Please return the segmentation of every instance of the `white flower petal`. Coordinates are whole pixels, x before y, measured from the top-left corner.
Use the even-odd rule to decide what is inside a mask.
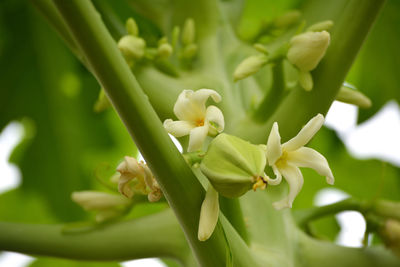
[[[221,101],[221,97],[215,90],[209,89],[200,89],[196,91],[195,91],[192,97],[193,101],[199,104],[200,105],[205,105],[206,102],[209,97],[210,97],[217,103]]]
[[[216,129],[218,133],[222,132],[224,129],[224,118],[223,114],[221,110],[215,106],[211,105],[206,110],[205,122],[211,122],[211,126]]]
[[[123,162],[122,162],[118,165],[116,170],[122,174],[127,174],[133,177],[138,175],[142,173],[143,171],[142,167],[140,165],[135,158],[127,156],[126,155]]]
[[[208,132],[209,128],[207,124],[206,125],[199,127],[197,127],[191,130],[190,133],[189,143],[187,152],[192,152],[197,150],[201,150],[205,139],[206,139]]]
[[[295,151],[289,152],[287,158],[288,163],[300,167],[306,167],[314,169],[317,173],[321,175],[326,177],[327,183],[332,184],[334,183],[334,178],[332,172],[326,159],[323,155],[313,149],[306,147],[302,147]]]
[[[287,208],[291,208],[292,206],[293,201],[300,191],[303,185],[304,180],[301,171],[296,167],[289,164],[286,164],[284,167],[279,169],[281,173],[287,182],[289,186],[289,194],[283,199],[277,202],[273,203],[274,208],[277,209]]]
[[[282,180],[282,176],[277,167],[275,166],[277,165],[272,165],[272,168],[274,173],[276,177],[277,178],[272,179],[266,175],[264,175],[264,179],[267,181],[268,185],[276,185],[280,184]]]
[[[196,92],[189,90],[183,90],[183,92],[179,95],[177,100],[174,106],[174,112],[178,119],[184,121],[194,122],[198,120],[204,120],[205,114],[205,100],[203,104],[198,102],[196,96]]]
[[[200,241],[204,241],[208,239],[212,234],[218,221],[219,209],[218,193],[212,186],[210,183],[208,187],[205,198],[202,204],[200,214],[198,233],[198,238]]]
[[[281,138],[279,133],[278,126],[277,122],[274,122],[267,142],[266,155],[268,163],[271,166],[275,164],[277,160],[281,157],[282,153],[281,142]]]
[[[166,119],[168,120],[165,120],[163,125],[167,132],[171,134],[176,137],[181,137],[189,134],[192,129],[195,128],[195,125],[189,122],[185,121],[174,121],[170,119]]]
[[[322,114],[318,114],[309,121],[300,131],[296,136],[287,142],[282,145],[282,148],[286,151],[293,151],[303,146],[308,143],[311,139],[318,131],[322,126],[324,122],[324,118]]]

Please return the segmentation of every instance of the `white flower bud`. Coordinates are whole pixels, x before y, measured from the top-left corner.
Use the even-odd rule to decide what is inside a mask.
[[[266,55],[262,54],[263,55],[256,55],[248,57],[241,62],[237,67],[234,72],[233,77],[234,75],[234,81],[237,81],[245,78],[256,73],[268,62],[268,58]]]
[[[218,194],[213,187],[209,184],[206,195],[201,207],[199,223],[198,234],[198,239],[201,241],[206,241],[212,234],[218,221],[219,211],[219,207]]]
[[[130,61],[139,59],[143,57],[144,56],[146,44],[144,40],[141,38],[130,35],[126,35],[121,38],[118,43],[118,47],[119,49],[122,53],[127,61]]]
[[[320,32],[307,32],[293,37],[290,42],[290,47],[288,51],[287,56],[289,62],[296,66],[302,72],[307,72],[313,70],[318,64],[324,55],[330,42],[330,34],[325,31]]]
[[[79,192],[73,192],[71,196],[73,201],[81,206],[86,210],[91,211],[96,211],[103,210],[112,209],[119,206],[123,206],[129,204],[130,202],[129,200],[119,195],[114,195],[106,193],[94,191],[81,191]]]

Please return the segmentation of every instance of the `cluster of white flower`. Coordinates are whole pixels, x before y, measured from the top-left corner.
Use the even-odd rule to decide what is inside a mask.
[[[230,197],[239,196],[252,188],[265,188],[266,183],[273,185],[277,185],[281,183],[283,177],[289,185],[289,193],[287,197],[272,204],[277,209],[292,207],[293,201],[303,186],[303,176],[298,167],[306,167],[314,169],[321,175],[325,176],[328,183],[333,185],[334,179],[326,159],[318,152],[310,148],[304,147],[322,126],[325,118],[319,113],[308,122],[298,134],[298,135],[282,145],[278,129],[278,122],[274,123],[266,145],[253,145],[239,138],[223,134],[213,140],[200,168],[210,181],[205,198],[201,207],[198,236],[201,241],[207,240],[211,235],[217,223],[219,211],[218,193]],[[207,135],[214,137],[224,130],[224,118],[221,110],[214,106],[206,106],[207,99],[211,97],[215,102],[221,102],[221,96],[212,89],[201,89],[196,91],[184,90],[179,96],[173,110],[179,121],[174,121],[170,119],[165,120],[164,126],[167,131],[176,137],[189,136],[188,152],[201,150]],[[273,180],[262,172],[268,164],[276,176]],[[223,166],[231,166],[233,170],[224,170]],[[250,157],[246,157],[245,153],[252,153]],[[238,173],[234,168],[241,169]],[[252,160],[257,162],[248,162]]]

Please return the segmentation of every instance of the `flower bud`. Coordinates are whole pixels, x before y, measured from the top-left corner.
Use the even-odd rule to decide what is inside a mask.
[[[183,49],[182,57],[186,59],[191,59],[195,57],[197,53],[198,49],[198,46],[195,44],[191,44],[187,46]]]
[[[325,20],[327,21],[322,21],[314,24],[309,27],[308,27],[306,31],[311,32],[317,32],[326,31],[332,28],[334,24],[333,21],[329,20]]]
[[[218,193],[209,183],[205,198],[202,204],[200,212],[199,224],[198,233],[198,239],[201,241],[206,241],[212,234],[218,221],[219,211],[219,206]]]
[[[288,51],[287,56],[289,62],[296,66],[302,72],[307,72],[313,70],[318,64],[324,55],[330,42],[330,34],[325,31],[320,32],[307,32],[293,37],[290,42],[290,47]]]
[[[310,72],[300,72],[299,75],[299,83],[304,90],[309,91],[311,91],[313,87],[313,80],[311,75]]]
[[[200,168],[203,173],[209,180],[215,189],[223,196],[232,198],[241,196],[253,187],[253,184],[257,182],[259,177],[264,175],[264,169],[266,165],[266,159],[264,150],[260,146],[254,145],[237,137],[225,134],[219,134],[210,144],[208,150],[201,163]]]
[[[380,230],[380,235],[386,247],[390,249],[393,253],[399,257],[400,257],[400,221],[390,219],[385,222],[383,227]]]
[[[299,21],[299,20],[301,16],[301,12],[297,10],[292,10],[287,12],[281,16],[275,19],[274,24],[276,28],[286,28],[293,25],[294,24]]]
[[[193,19],[192,18],[188,18],[185,22],[183,27],[182,34],[182,42],[184,46],[186,46],[194,43],[195,39],[195,23]]]
[[[139,30],[135,20],[133,18],[129,18],[126,22],[126,24],[125,26],[127,31],[129,35],[136,36],[138,36],[139,32]]]
[[[237,67],[234,72],[233,77],[234,75],[234,81],[237,81],[245,78],[256,73],[268,62],[268,58],[266,55],[262,54],[263,55],[256,55],[248,57],[241,62]]]
[[[118,43],[118,47],[119,49],[122,53],[127,61],[130,61],[139,59],[143,57],[144,56],[146,44],[144,40],[141,38],[130,35],[126,35],[121,38]]]
[[[346,103],[355,105],[361,108],[367,108],[371,107],[372,103],[370,99],[359,91],[350,88],[346,86],[342,86],[336,97],[336,100]]]
[[[131,202],[127,199],[119,195],[114,195],[106,193],[94,191],[81,191],[79,192],[73,192],[71,196],[72,200],[83,208],[88,211],[95,211],[111,209],[119,206],[123,206],[128,204]]]
[[[168,43],[163,43],[159,45],[157,51],[159,57],[163,58],[167,58],[172,54],[173,50],[172,46]]]

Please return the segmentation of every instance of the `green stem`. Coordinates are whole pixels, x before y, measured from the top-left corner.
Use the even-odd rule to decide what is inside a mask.
[[[366,203],[350,198],[328,205],[318,207],[314,207],[310,209],[304,210],[295,211],[294,216],[297,222],[300,227],[305,227],[308,222],[330,215],[332,215],[344,211],[352,210],[355,211],[359,211],[364,213],[366,210]]]
[[[68,26],[77,43],[92,69],[94,74],[102,85],[118,113],[158,181],[167,200],[174,211],[200,264],[204,266],[224,266],[226,250],[224,235],[222,229],[218,228],[207,242],[198,242],[197,233],[200,207],[204,197],[204,191],[199,182],[165,131],[158,117],[129,68],[93,6],[89,1],[77,0],[66,1],[62,0],[54,0],[55,4]]]
[[[302,263],[301,266],[314,267],[318,267],[322,266],[327,267],[335,267],[339,266],[344,267],[351,267],[355,266],[372,267],[378,266],[393,267],[399,266],[399,259],[389,251],[381,247],[354,248],[339,246],[330,242],[320,241],[309,237],[304,234],[299,232],[300,238],[299,246],[297,251],[298,261]]]
[[[134,220],[87,228],[76,229],[67,233],[63,229],[67,226],[57,225],[49,225],[5,223],[0,223],[0,250],[12,251],[29,254],[50,256],[82,260],[92,260],[117,261],[151,257],[170,257],[183,262],[187,260],[189,251],[183,234],[171,210],[168,210],[163,212]],[[68,226],[70,231],[72,226]]]
[[[255,111],[253,115],[254,119],[262,122],[269,118],[273,113],[279,105],[281,101],[285,94],[285,84],[283,68],[283,63],[280,59],[273,68],[273,82],[270,90],[266,94],[261,102],[259,106]]]

